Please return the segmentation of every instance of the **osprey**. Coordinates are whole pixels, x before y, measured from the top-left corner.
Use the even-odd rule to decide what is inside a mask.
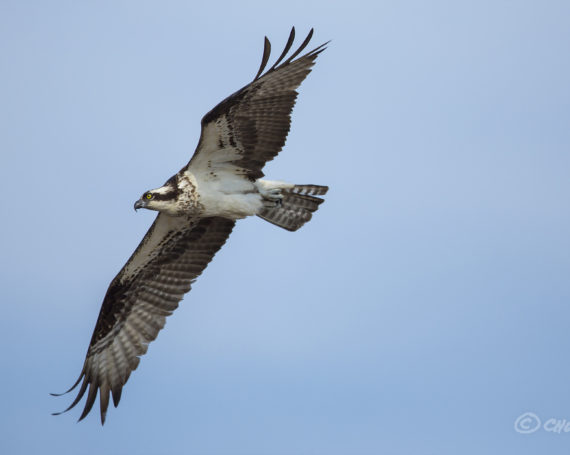
[[[326,43],[297,58],[310,41],[313,33],[312,29],[299,48],[286,59],[294,40],[295,32],[293,27],[283,51],[275,63],[264,73],[272,49],[269,40],[265,37],[262,63],[253,81],[221,102],[202,118],[200,141],[190,162],[162,186],[144,193],[134,206],[159,212],[154,222],[133,254],[111,283],[104,298],[81,372],[76,382],[66,393],[81,385],[76,398],[63,413],[75,407],[87,391],[86,403],[79,421],[90,412],[99,392],[101,424],[104,424],[110,396],[115,407],[119,404],[123,387],[142,356],[191,286],[226,241],[238,219],[255,215],[289,231],[295,231],[309,220],[322,202],[328,186],[300,185],[262,179],[264,165],[281,151],[290,128],[291,112],[297,96],[296,90],[311,70],[318,55],[325,49]]]

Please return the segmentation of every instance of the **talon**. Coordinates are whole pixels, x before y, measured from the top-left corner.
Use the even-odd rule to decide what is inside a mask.
[[[267,207],[277,207],[281,205],[283,197],[282,192],[280,188],[274,188],[261,192],[262,196]]]

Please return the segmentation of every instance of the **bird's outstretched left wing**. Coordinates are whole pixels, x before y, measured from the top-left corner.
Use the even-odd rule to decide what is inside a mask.
[[[296,30],[293,28],[283,51],[277,60],[269,70],[263,72],[270,57],[271,47],[269,40],[265,38],[264,52],[259,70],[253,81],[221,102],[203,117],[201,124],[201,137],[196,150],[188,165],[189,170],[206,178],[217,178],[220,172],[226,171],[245,176],[251,180],[263,177],[262,167],[280,152],[285,143],[290,127],[292,110],[298,94],[296,90],[309,73],[319,54],[324,50],[327,43],[322,44],[298,58],[297,57],[307,46],[313,34],[312,29],[300,46],[289,56],[285,59],[293,44]]]
[[[104,423],[111,393],[115,407],[119,404],[122,390],[132,371],[137,368],[140,356],[146,353],[149,343],[154,340],[165,324],[165,320],[177,307],[179,302],[227,239],[236,221],[218,217],[204,218],[193,223],[184,218],[175,218],[160,213],[137,249],[110,285],[103,302],[82,370],[78,380],[66,393],[72,390],[82,382],[77,396],[73,402],[63,413],[74,407],[87,392],[86,404],[79,420],[83,419],[90,411],[99,391],[101,420]]]

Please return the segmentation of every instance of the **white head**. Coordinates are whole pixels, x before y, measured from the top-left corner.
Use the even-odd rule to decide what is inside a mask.
[[[178,182],[178,176],[176,175],[171,178],[161,187],[152,190],[146,191],[134,205],[135,210],[143,208],[167,213],[174,216],[182,215],[185,211],[180,202],[180,195],[181,191]]]

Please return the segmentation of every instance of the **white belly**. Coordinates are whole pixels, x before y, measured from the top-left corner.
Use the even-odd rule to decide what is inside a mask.
[[[216,178],[208,179],[195,179],[199,198],[199,203],[202,207],[202,211],[201,215],[205,217],[215,216],[219,216],[231,219],[238,219],[250,216],[255,215],[263,205],[262,198],[255,184],[242,177],[229,172],[216,174]]]

